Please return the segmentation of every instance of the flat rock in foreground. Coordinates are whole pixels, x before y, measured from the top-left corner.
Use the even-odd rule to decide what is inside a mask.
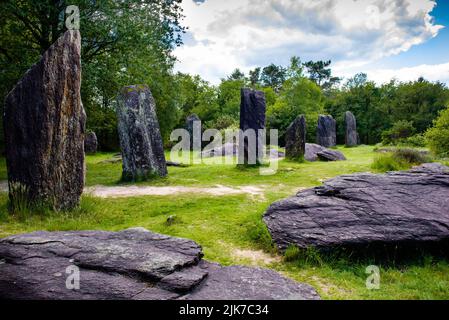
[[[209,299],[319,299],[318,293],[311,287],[283,277],[271,270],[236,266],[226,267],[203,261],[201,247],[193,241],[156,234],[141,228],[136,228],[118,232],[91,231],[57,232],[37,232],[9,237],[0,240],[0,299],[132,299],[156,300],[179,299],[188,300]],[[79,290],[75,285],[74,277],[77,267],[79,271]]]
[[[434,163],[420,166],[408,171],[379,174],[364,173],[340,176],[325,182],[322,186],[300,192],[295,196],[272,204],[263,218],[268,227],[274,241],[282,251],[291,244],[304,248],[312,246],[320,248],[363,246],[373,244],[390,244],[395,245],[404,244],[437,243],[449,240],[449,167]]]

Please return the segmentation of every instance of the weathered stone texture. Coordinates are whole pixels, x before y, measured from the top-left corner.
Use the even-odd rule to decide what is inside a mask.
[[[317,132],[317,144],[327,148],[331,147],[336,146],[336,122],[331,115],[319,115],[318,121]]]
[[[305,117],[302,115],[295,119],[287,129],[285,137],[285,143],[286,157],[290,159],[303,159],[305,154],[306,142],[306,122]]]
[[[252,129],[255,137],[252,142],[249,138],[241,136],[239,138],[239,164],[257,164],[261,162],[264,156],[263,153],[263,142],[259,134],[259,130],[265,129],[265,119],[266,105],[265,96],[263,92],[245,88],[244,87],[241,91],[240,120],[240,129],[244,132]]]
[[[395,246],[400,245],[417,245],[425,243],[436,243],[449,240],[449,167],[434,163],[423,165],[408,171],[380,174],[362,173],[342,176],[326,181],[323,186],[300,192],[295,196],[272,204],[263,218],[268,227],[274,241],[280,249],[284,250],[291,244],[303,248],[312,247],[325,248],[366,246],[376,244]]]
[[[320,299],[313,287],[283,277],[275,272],[265,269],[242,267],[225,267],[201,260],[203,254],[200,246],[190,240],[171,237],[153,233],[142,228],[136,228],[117,232],[92,231],[54,232],[37,232],[0,239],[0,299],[126,299],[159,300],[180,299],[187,300],[212,299]],[[66,287],[67,267],[79,267],[79,289],[71,290]]]
[[[129,181],[145,180],[154,176],[159,176],[163,177],[167,175],[167,169],[160,129],[156,113],[155,101],[148,87],[144,85],[134,85],[123,88],[117,100],[118,129],[123,159],[123,168],[122,179]]]
[[[353,147],[358,145],[358,139],[357,128],[356,119],[354,115],[349,111],[348,110],[345,114],[345,143],[347,147]]]
[[[85,153],[95,154],[97,152],[98,144],[97,136],[96,136],[95,132],[89,132],[85,134],[84,147]]]
[[[306,143],[305,148],[305,160],[313,162],[318,160],[325,161],[342,161],[347,159],[345,157],[340,151],[336,150],[328,149],[319,145]]]
[[[6,152],[10,197],[13,203],[20,197],[25,197],[30,204],[50,206],[55,209],[72,209],[78,205],[84,184],[84,148],[85,114],[80,95],[81,77],[81,38],[78,31],[66,31],[43,55],[40,61],[29,70],[5,99],[4,126],[6,142]]]

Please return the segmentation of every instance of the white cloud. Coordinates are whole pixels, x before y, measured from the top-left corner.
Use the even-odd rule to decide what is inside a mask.
[[[435,25],[430,13],[435,5],[435,1],[427,0],[228,0],[207,0],[203,3],[199,4],[191,0],[184,0],[183,6],[186,17],[185,23],[189,28],[194,41],[179,48],[174,52],[180,61],[176,68],[180,71],[199,74],[208,80],[216,82],[237,67],[245,71],[253,67],[270,63],[286,63],[291,56],[297,55],[304,59],[331,59],[339,65],[361,65],[409,50],[412,46],[420,44],[437,35],[442,26]]]
[[[412,81],[416,80],[420,77],[424,78],[431,81],[438,81],[449,84],[449,61],[448,63],[433,65],[429,65],[425,64],[417,66],[397,69],[387,69],[371,70],[367,72],[369,80],[372,80],[380,84],[390,81],[393,77],[400,81]]]

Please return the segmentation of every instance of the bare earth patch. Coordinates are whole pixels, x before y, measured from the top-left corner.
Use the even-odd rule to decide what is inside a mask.
[[[152,195],[161,196],[165,196],[183,193],[205,194],[206,195],[221,196],[241,194],[246,194],[259,197],[264,197],[263,188],[252,186],[244,186],[232,188],[220,185],[216,185],[215,187],[205,188],[194,187],[176,186],[159,187],[151,186],[116,186],[112,187],[108,186],[97,186],[86,188],[85,192],[93,196],[103,198],[117,198],[141,196]]]
[[[239,249],[234,249],[232,252],[232,256],[238,259],[242,259],[250,261],[252,265],[262,265],[260,264],[268,265],[272,263],[279,262],[281,261],[281,258],[268,254],[261,250],[251,250],[247,249],[243,250]]]
[[[204,195],[221,196],[243,194],[247,194],[264,200],[264,190],[258,186],[239,186],[234,188],[218,185],[208,188],[177,186],[169,186],[165,187],[155,186],[104,186],[98,185],[96,186],[85,188],[84,192],[93,196],[103,198],[121,198],[152,195],[159,196],[166,196],[183,193],[204,194]],[[7,181],[0,181],[0,192],[8,192],[8,185]]]

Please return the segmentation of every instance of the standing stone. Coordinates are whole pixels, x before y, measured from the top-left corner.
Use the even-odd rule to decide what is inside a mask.
[[[354,115],[349,111],[348,110],[345,114],[345,120],[346,130],[345,139],[345,143],[347,147],[352,147],[357,145],[358,143],[358,137],[356,123],[356,119]]]
[[[322,146],[326,148],[336,146],[336,122],[331,115],[319,115],[318,121],[317,134],[317,143]]]
[[[189,115],[186,119],[186,128],[190,136],[190,150],[195,150],[200,151],[201,147],[201,119],[195,114],[191,114],[193,115]],[[194,140],[194,134],[198,131],[199,135],[200,133],[199,139]],[[196,129],[199,128],[199,130],[193,130]]]
[[[286,148],[286,156],[287,158],[296,160],[304,158],[306,141],[306,122],[305,118],[302,114],[294,120],[287,129],[285,139],[286,145],[285,150]]]
[[[97,137],[95,133],[96,132],[89,132],[85,134],[84,147],[85,153],[95,154],[97,151],[98,144]]]
[[[265,120],[266,104],[264,92],[254,90],[247,88],[242,88],[241,93],[240,120],[240,128],[243,133],[244,134],[239,136],[239,164],[250,164],[252,165],[261,163],[263,158],[263,140],[262,142],[263,135],[259,134],[259,130],[265,130]]]
[[[167,175],[167,169],[159,123],[157,118],[154,99],[149,89],[146,85],[134,85],[123,88],[118,97],[117,111],[118,117],[118,130],[123,159],[123,168],[122,179],[125,181],[134,181],[145,180],[154,176],[159,176],[163,177]]]
[[[58,39],[43,55],[40,61],[29,70],[6,97],[5,103],[4,124],[6,143],[6,153],[9,187],[9,196],[13,208],[23,204],[24,199],[30,205],[46,206],[56,210],[68,210],[78,206],[84,183],[84,148],[85,114],[80,95],[81,77],[81,37],[79,32],[70,30]]]

